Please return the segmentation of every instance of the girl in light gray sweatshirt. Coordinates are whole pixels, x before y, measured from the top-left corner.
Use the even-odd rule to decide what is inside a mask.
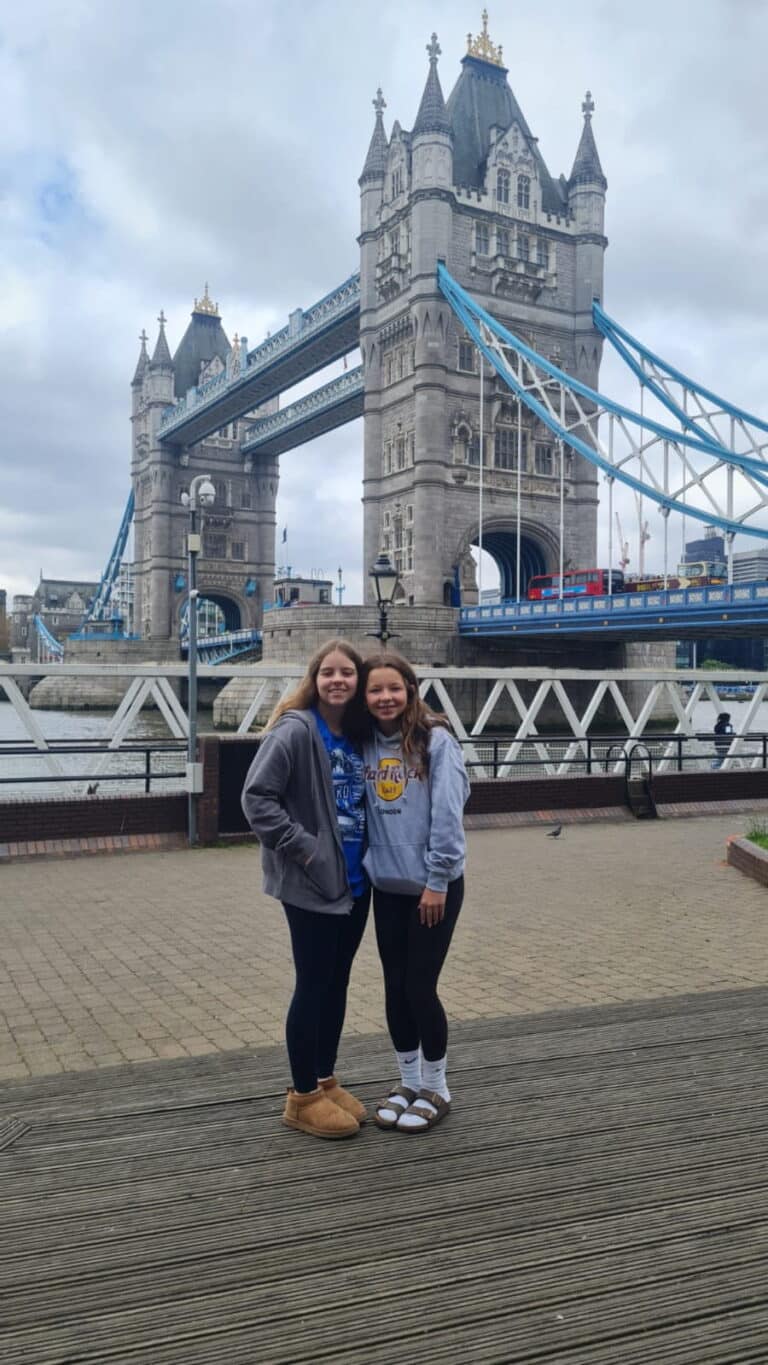
[[[416,674],[405,660],[389,652],[366,658],[360,675],[371,729],[364,745],[368,842],[364,864],[372,884],[377,941],[384,972],[387,1020],[397,1057],[401,1081],[376,1108],[377,1125],[409,1133],[425,1132],[449,1113],[451,1096],[446,1082],[447,1020],[436,988],[463,900],[465,853],[463,810],[470,790],[460,747],[447,728],[447,721],[420,701]]]

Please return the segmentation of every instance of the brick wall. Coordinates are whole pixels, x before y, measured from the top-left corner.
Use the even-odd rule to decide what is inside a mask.
[[[761,884],[768,887],[768,852],[757,845],[746,839],[734,837],[728,840],[727,847],[727,862],[753,878]]]
[[[42,840],[54,840],[139,834],[187,832],[187,799],[185,795],[143,796],[91,798],[0,803],[0,843]]]

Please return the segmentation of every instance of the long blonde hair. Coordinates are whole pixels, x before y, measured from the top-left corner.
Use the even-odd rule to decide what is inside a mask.
[[[273,727],[283,714],[289,710],[308,710],[318,704],[317,677],[324,659],[335,651],[341,652],[353,663],[357,671],[358,685],[355,697],[346,707],[342,721],[344,732],[357,735],[360,729],[360,714],[362,710],[362,694],[360,682],[363,661],[356,649],[346,639],[334,638],[321,645],[309,661],[305,675],[296,689],[279,701],[269,717],[264,732]]]
[[[406,707],[400,718],[403,753],[407,759],[416,760],[424,773],[428,771],[429,731],[436,726],[451,729],[447,718],[429,707],[420,697],[418,679],[414,669],[402,656],[386,651],[366,657],[359,675],[359,689],[364,706],[367,680],[374,669],[390,668],[399,673],[405,685],[408,698]],[[373,721],[366,707],[368,734],[373,729]]]

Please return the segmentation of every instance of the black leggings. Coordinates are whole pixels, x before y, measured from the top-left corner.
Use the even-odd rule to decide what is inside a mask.
[[[374,913],[377,942],[384,973],[387,1023],[395,1049],[400,1052],[415,1051],[420,1045],[426,1061],[437,1061],[447,1053],[447,1020],[437,992],[438,979],[448,951],[463,899],[464,879],[460,877],[448,885],[444,918],[431,928],[421,924],[418,909],[420,896],[403,896],[374,890]]]
[[[300,1093],[308,1093],[317,1087],[319,1077],[327,1077],[333,1074],[345,1015],[348,983],[352,964],[364,932],[370,903],[370,888],[355,900],[351,913],[339,915],[313,911],[283,904],[290,930],[296,977],[295,989],[286,1020],[286,1040],[294,1088]]]

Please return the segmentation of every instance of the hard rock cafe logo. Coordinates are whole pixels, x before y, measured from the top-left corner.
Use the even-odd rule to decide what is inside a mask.
[[[407,776],[401,759],[397,757],[386,757],[379,760],[376,778],[376,794],[382,801],[389,802],[395,801],[402,796],[407,784]]]

